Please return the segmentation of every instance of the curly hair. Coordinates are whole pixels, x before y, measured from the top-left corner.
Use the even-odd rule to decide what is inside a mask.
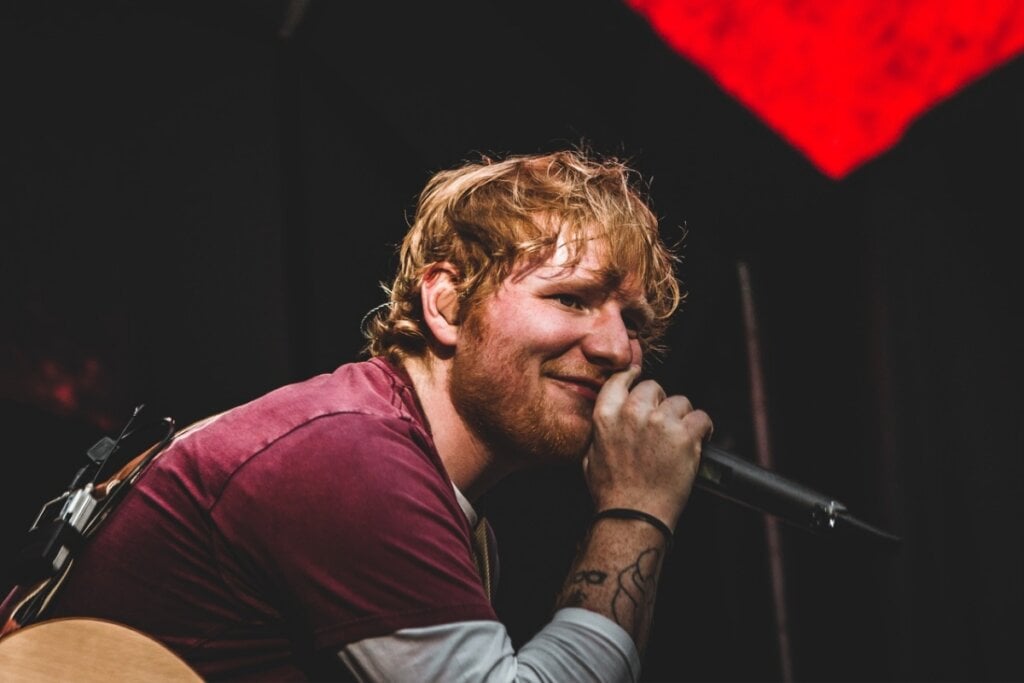
[[[605,240],[605,267],[610,273],[636,275],[654,315],[640,334],[642,349],[653,352],[683,297],[673,269],[678,259],[660,239],[657,220],[638,186],[639,176],[620,160],[575,150],[547,154],[510,156],[497,162],[486,158],[434,174],[420,194],[410,228],[401,245],[397,272],[391,287],[384,286],[391,301],[372,313],[365,329],[367,353],[399,363],[408,356],[424,356],[430,337],[423,320],[420,292],[423,277],[433,263],[448,262],[457,268],[461,317],[497,288],[522,261],[539,263],[551,255],[560,239],[569,246],[570,263],[579,259],[588,240]]]

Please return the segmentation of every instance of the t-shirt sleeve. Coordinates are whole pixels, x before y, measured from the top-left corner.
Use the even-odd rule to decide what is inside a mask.
[[[468,523],[458,505],[450,481],[423,435],[405,420],[345,413],[323,416],[272,442],[239,469],[211,509],[212,529],[223,537],[224,565],[236,569],[238,590],[279,596],[281,613],[312,636],[315,649],[339,650],[344,644],[405,629],[459,621],[495,619],[472,558]]]
[[[357,680],[367,682],[410,683],[422,681],[486,681],[490,683],[562,682],[595,683],[635,683],[640,677],[640,658],[632,639],[620,626],[600,614],[579,608],[565,608],[556,612],[552,620],[516,653],[502,624],[490,621],[450,623],[438,626],[402,630],[390,635],[367,639],[347,646],[338,654]]]

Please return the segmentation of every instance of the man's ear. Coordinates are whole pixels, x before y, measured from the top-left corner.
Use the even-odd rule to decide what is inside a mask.
[[[449,262],[439,262],[430,266],[424,275],[420,289],[424,321],[436,341],[443,346],[454,347],[457,340],[459,328],[459,301],[456,287],[458,280],[458,270]]]

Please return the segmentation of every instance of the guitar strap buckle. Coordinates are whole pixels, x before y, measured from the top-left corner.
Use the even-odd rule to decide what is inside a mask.
[[[88,461],[75,475],[66,491],[43,504],[10,570],[16,583],[0,606],[0,637],[38,619],[61,584],[77,553],[145,468],[172,440],[175,434],[175,421],[167,417],[161,419],[167,430],[160,440],[130,460],[113,476],[102,482],[97,481],[104,468],[125,437],[132,433],[131,425],[143,406],[139,406],[116,440],[105,436],[87,451]]]

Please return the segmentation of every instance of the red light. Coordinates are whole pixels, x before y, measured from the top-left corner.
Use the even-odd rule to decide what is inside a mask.
[[[839,178],[896,143],[913,120],[930,107],[1024,50],[1024,4],[1016,0],[719,0],[625,0],[627,4],[642,15],[672,48],[708,72],[721,86],[798,149],[831,178]]]

